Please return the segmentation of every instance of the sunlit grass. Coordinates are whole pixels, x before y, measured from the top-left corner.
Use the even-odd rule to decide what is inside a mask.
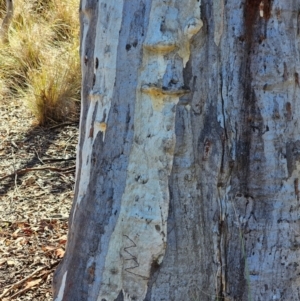
[[[74,59],[74,55],[70,51],[63,53],[52,53],[52,56],[49,61],[44,63],[39,70],[32,70],[30,76],[24,99],[31,109],[34,114],[39,117],[40,122],[44,124],[49,120],[64,120],[75,112],[74,102],[78,100],[80,96],[80,79],[77,73],[79,69],[78,61]]]
[[[8,35],[9,42],[0,44],[0,93],[7,98],[11,97],[20,99],[32,112],[40,124],[46,124],[52,120],[58,121],[65,120],[76,110],[76,103],[80,98],[80,77],[79,56],[78,52],[79,42],[78,0],[16,0],[14,16]],[[3,0],[0,0],[0,9],[3,8]],[[3,19],[3,11],[0,15]]]

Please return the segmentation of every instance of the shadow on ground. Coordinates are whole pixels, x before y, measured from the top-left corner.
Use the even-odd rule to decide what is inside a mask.
[[[37,126],[32,128],[21,136],[20,133],[14,133],[7,138],[4,145],[6,151],[4,156],[0,160],[8,167],[0,172],[0,196],[4,196],[11,190],[15,189],[16,185],[22,185],[23,179],[34,173],[48,173],[50,177],[54,176],[55,181],[48,180],[53,184],[49,193],[60,193],[70,189],[70,183],[58,181],[59,171],[56,172],[46,168],[49,167],[63,170],[75,165],[76,148],[78,133],[78,123],[67,122],[46,128]],[[44,170],[26,171],[23,173],[17,173],[15,172],[31,168],[45,168]],[[9,174],[12,176],[3,179],[1,178]],[[76,169],[69,171],[74,173]]]

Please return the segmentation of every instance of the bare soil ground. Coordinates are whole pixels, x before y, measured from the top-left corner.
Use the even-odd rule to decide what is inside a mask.
[[[68,221],[68,216],[73,196],[73,189],[75,177],[75,152],[78,135],[78,116],[61,124],[53,123],[49,128],[43,128],[35,125],[33,116],[25,109],[24,105],[16,101],[6,102],[0,99],[0,300],[38,300],[45,301],[52,300],[52,280],[53,272],[63,256],[67,239]]]

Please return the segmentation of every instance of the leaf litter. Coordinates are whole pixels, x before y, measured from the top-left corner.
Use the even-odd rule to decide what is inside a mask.
[[[0,99],[0,301],[21,300],[44,301],[52,300],[52,282],[53,272],[63,257],[67,240],[68,218],[73,196],[73,188],[75,181],[75,166],[76,148],[78,136],[78,117],[61,124],[54,124],[48,128],[36,126],[33,115],[29,114],[23,105],[15,100],[5,101]]]

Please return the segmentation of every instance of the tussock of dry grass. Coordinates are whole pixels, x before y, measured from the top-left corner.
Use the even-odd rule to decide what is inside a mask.
[[[39,123],[44,125],[50,120],[65,120],[76,110],[76,103],[80,98],[80,88],[79,43],[79,29],[78,12],[79,0],[14,0],[14,17],[8,35],[9,43],[0,45],[0,96],[7,98],[20,98],[28,107],[36,117]],[[4,17],[5,0],[0,0],[0,18]]]

